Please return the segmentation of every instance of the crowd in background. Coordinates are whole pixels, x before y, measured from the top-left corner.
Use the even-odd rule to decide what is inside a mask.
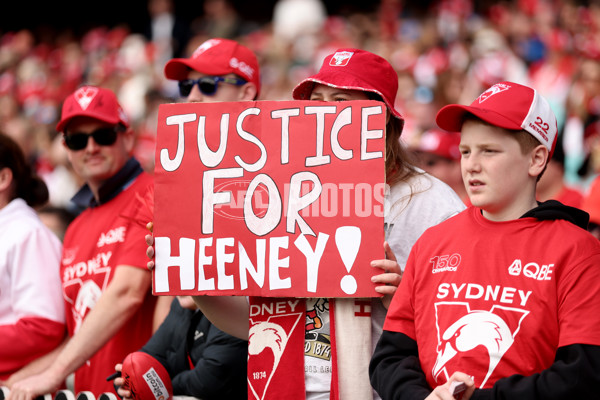
[[[320,60],[337,48],[354,47],[371,51],[389,60],[398,73],[399,87],[396,105],[406,119],[403,139],[408,144],[415,143],[423,132],[435,127],[434,116],[447,103],[468,103],[490,85],[505,80],[531,85],[550,101],[558,120],[561,144],[565,155],[565,183],[584,192],[600,169],[600,2],[540,0],[518,0],[486,3],[486,7],[479,7],[470,0],[442,0],[434,2],[424,13],[410,13],[400,0],[381,0],[376,11],[329,15],[323,2],[316,0],[279,0],[274,7],[272,20],[264,25],[246,21],[228,0],[206,0],[200,17],[185,25],[179,20],[171,0],[148,0],[148,10],[152,18],[148,32],[133,32],[125,23],[114,27],[98,26],[78,35],[69,30],[58,31],[51,37],[37,37],[32,30],[4,31],[0,37],[0,129],[16,139],[49,187],[51,206],[73,208],[69,200],[81,184],[71,170],[55,127],[63,99],[83,83],[112,89],[131,118],[137,135],[136,156],[148,172],[153,170],[158,106],[178,99],[177,83],[164,78],[163,69],[166,61],[174,56],[188,56],[201,43],[211,37],[231,38],[245,44],[259,56],[262,88],[259,100],[291,100],[294,86],[319,68]]]

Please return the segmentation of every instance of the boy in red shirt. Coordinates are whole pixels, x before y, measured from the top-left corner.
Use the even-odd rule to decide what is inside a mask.
[[[450,105],[439,110],[436,121],[444,130],[461,131],[461,170],[472,206],[458,215],[426,231],[413,247],[399,288],[388,311],[383,333],[370,364],[371,383],[383,399],[421,398],[434,399],[452,399],[452,387],[461,381],[467,388],[462,399],[538,398],[549,399],[595,398],[600,379],[597,370],[600,358],[600,243],[587,232],[588,214],[553,200],[538,205],[535,197],[537,181],[543,172],[556,144],[557,123],[547,101],[531,88],[510,82],[502,82],[486,90],[470,106]]]

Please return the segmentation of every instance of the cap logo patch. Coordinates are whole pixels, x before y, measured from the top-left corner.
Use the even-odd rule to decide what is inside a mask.
[[[221,40],[215,39],[209,39],[197,47],[195,51],[193,52],[192,57],[192,58],[196,58],[203,53],[211,48],[217,46],[220,42],[221,44]]]
[[[234,58],[231,58],[229,64],[232,68],[240,70],[242,72],[249,77],[252,78],[254,74],[254,69],[243,61],[239,61],[236,57],[232,57]]]
[[[344,51],[340,52],[336,52],[332,57],[329,64],[332,66],[346,66],[348,63],[351,57],[353,56],[354,52]]]
[[[86,110],[97,94],[98,93],[98,89],[94,87],[82,87],[77,90],[74,94],[75,99],[81,108],[82,110]]]
[[[496,84],[491,87],[481,94],[478,99],[478,102],[481,103],[483,102],[492,96],[499,93],[509,89],[511,85],[504,84],[500,83],[502,84]]]

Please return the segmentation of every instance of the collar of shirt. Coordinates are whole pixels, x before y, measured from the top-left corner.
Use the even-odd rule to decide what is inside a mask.
[[[142,167],[135,158],[130,158],[118,172],[104,183],[99,190],[99,201],[96,200],[88,185],[86,184],[72,197],[71,201],[81,208],[96,207],[109,201],[115,197],[129,186],[143,171]]]

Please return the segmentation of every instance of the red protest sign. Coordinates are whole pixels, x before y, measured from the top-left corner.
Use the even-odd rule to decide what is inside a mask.
[[[153,288],[155,294],[183,294],[240,295],[270,297],[378,297],[369,278],[375,273],[369,261],[383,258],[383,199],[385,183],[384,163],[386,109],[382,102],[358,101],[334,103],[304,101],[254,102],[165,104],[159,107],[155,176],[155,209],[154,213],[155,261]]]

